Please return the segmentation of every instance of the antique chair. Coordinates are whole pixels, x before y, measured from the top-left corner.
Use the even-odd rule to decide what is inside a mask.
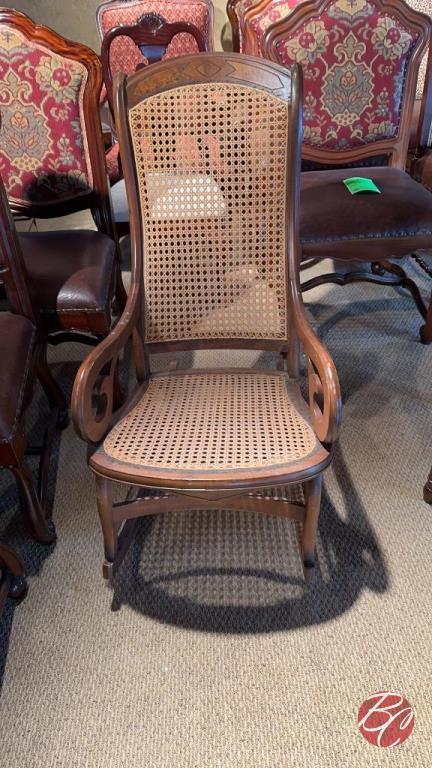
[[[303,521],[302,553],[305,570],[312,568],[323,471],[331,460],[330,445],[336,439],[341,409],[338,380],[331,358],[310,327],[302,302],[298,271],[299,138],[301,126],[299,69],[290,72],[268,62],[236,54],[200,54],[153,65],[127,78],[118,74],[115,86],[115,118],[119,133],[131,218],[132,258],[132,285],[125,312],[112,334],[93,351],[76,376],[73,395],[73,419],[79,435],[94,447],[89,463],[96,475],[98,507],[105,543],[104,575],[110,579],[123,556],[138,517],[159,512],[207,507],[257,510]],[[168,351],[245,348],[279,351],[281,369],[189,369],[152,373],[151,355]],[[133,333],[136,346],[143,345],[137,376],[140,384],[117,418],[112,417],[112,372],[121,349]],[[298,377],[300,343],[308,357],[309,411],[301,394]],[[116,481],[138,487],[138,496],[119,504],[113,504],[113,485]],[[291,503],[287,485],[304,483],[305,503]]]
[[[25,276],[25,266],[16,247],[16,236],[13,220],[8,208],[5,190],[0,181],[0,205],[2,212],[0,219],[0,278],[5,286],[10,311],[0,311],[0,467],[9,469],[15,476],[21,501],[21,506],[35,539],[42,543],[52,543],[55,539],[55,525],[49,520],[46,501],[51,445],[56,425],[62,427],[67,425],[67,410],[59,415],[57,389],[46,362],[46,338],[39,332]],[[43,444],[40,448],[27,446],[25,427],[25,415],[32,398],[36,377],[38,378],[51,405],[51,410]],[[40,456],[38,492],[34,488],[30,469],[26,459],[26,452]]]
[[[226,8],[226,12],[231,26],[232,46],[234,52],[244,52],[243,47],[243,42],[241,26],[241,22],[244,15],[247,10],[261,0],[228,0]]]
[[[2,614],[7,597],[17,600],[24,598],[27,592],[27,584],[24,575],[24,567],[21,558],[15,550],[0,540],[0,619]]]
[[[289,15],[292,11],[303,0],[258,0],[258,2],[249,5],[242,14],[240,20],[240,37],[242,41],[242,52],[251,55],[262,56],[261,43],[262,39],[265,32],[271,25]]]
[[[212,50],[214,30],[213,5],[210,0],[133,0],[107,0],[98,6],[96,14],[97,22],[103,50],[105,37],[118,28],[134,26],[149,17],[161,17],[169,24],[184,23],[192,25],[202,36],[198,38],[192,29],[174,36],[165,50],[161,50],[158,57],[154,48],[152,61],[162,58],[168,58],[196,52],[200,50]],[[102,49],[102,58],[106,74],[108,66],[112,77],[119,71],[129,74],[133,73],[137,67],[149,61],[130,36],[117,34],[109,47],[108,59],[104,58],[104,54]],[[119,155],[119,147],[113,125],[113,144],[107,155],[107,166],[111,182],[114,186],[112,191],[114,208],[118,214],[115,221],[121,229],[121,234],[128,232],[129,213],[126,205],[124,184],[121,180],[123,175]],[[108,97],[108,88],[104,92]]]
[[[125,296],[121,280],[119,250],[112,218],[99,115],[98,100],[102,79],[99,59],[89,48],[66,40],[47,28],[38,25],[23,14],[3,7],[0,11],[0,64],[3,87],[0,134],[0,168],[13,215],[34,218],[52,218],[88,209],[92,210],[99,231],[74,229],[45,232],[28,232],[18,235],[36,311],[50,341],[56,343],[74,338],[94,344],[110,331],[114,319],[113,308],[115,303],[124,306]]]
[[[167,22],[163,17],[155,13],[149,13],[143,15],[137,23],[131,26],[124,26],[116,27],[107,32],[103,39],[101,52],[102,70],[108,100],[111,110],[113,109],[112,90],[113,73],[111,67],[111,48],[114,42],[120,37],[132,40],[141,55],[141,59],[136,65],[134,71],[142,67],[163,60],[168,52],[171,43],[177,35],[187,34],[195,40],[197,50],[204,53],[207,49],[207,42],[200,30],[188,22],[180,21],[172,23]],[[113,63],[119,72],[118,60],[114,59]],[[123,70],[127,75],[133,72]]]
[[[432,233],[432,195],[405,172],[411,118],[419,64],[430,37],[431,21],[424,15],[413,11],[401,0],[358,0],[355,6],[345,0],[311,0],[303,3],[282,21],[271,26],[264,35],[262,46],[265,56],[290,68],[295,61],[301,64],[304,72],[304,125],[302,155],[304,160],[335,167],[328,170],[310,171],[302,174],[301,235],[303,258],[317,260],[329,258],[372,263],[372,272],[361,270],[323,274],[302,284],[303,291],[328,281],[343,285],[358,280],[405,287],[410,291],[423,318],[428,314],[416,284],[408,278],[401,266],[390,261],[430,245]],[[380,191],[379,195],[351,195],[343,183],[348,176],[372,177]],[[356,167],[373,158],[378,158],[379,166],[371,168]]]

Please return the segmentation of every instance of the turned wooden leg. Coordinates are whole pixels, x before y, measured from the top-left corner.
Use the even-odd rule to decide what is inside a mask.
[[[38,353],[37,360],[37,371],[39,380],[47,398],[52,408],[58,408],[57,428],[62,429],[67,428],[69,421],[68,405],[63,392],[53,377],[49,368],[46,356],[46,347],[41,346]]]
[[[23,461],[19,466],[10,467],[16,479],[21,502],[22,510],[32,531],[34,538],[39,542],[45,544],[50,544],[55,541],[56,537],[54,524],[51,520],[47,520],[40,503],[34,487],[30,469]]]
[[[306,482],[305,486],[306,496],[306,514],[303,526],[302,539],[302,553],[305,575],[307,576],[309,571],[315,566],[315,552],[317,528],[320,509],[322,485],[322,475]]]
[[[113,505],[112,482],[105,478],[96,475],[97,506],[103,534],[106,565],[113,564],[117,555],[118,545],[118,531],[117,524],[113,520]],[[103,573],[105,578],[109,578],[113,569],[104,566]]]

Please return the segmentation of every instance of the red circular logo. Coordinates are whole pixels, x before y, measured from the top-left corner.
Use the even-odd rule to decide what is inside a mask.
[[[358,714],[358,726],[364,738],[373,745],[386,748],[399,745],[409,737],[414,727],[414,713],[412,707],[404,696],[398,692],[382,691],[373,694],[366,699],[360,707]]]

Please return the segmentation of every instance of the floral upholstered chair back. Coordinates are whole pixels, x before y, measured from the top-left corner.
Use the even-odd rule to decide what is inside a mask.
[[[401,0],[316,0],[300,4],[286,19],[273,25],[267,32],[262,43],[264,54],[288,67],[294,62],[299,62],[303,70],[303,154],[305,158],[328,162],[341,162],[341,153],[345,161],[379,154],[389,154],[391,164],[403,167],[408,145],[410,120],[415,96],[418,67],[430,35],[430,22],[427,17],[412,10]]]
[[[72,43],[69,51],[64,40],[45,28],[37,26],[24,15],[11,10],[2,9],[0,13],[0,103],[1,115],[0,138],[0,171],[12,206],[16,208],[51,208],[55,204],[63,205],[79,198],[85,198],[94,191],[95,181],[89,150],[84,105],[85,99],[94,98],[96,109],[97,97],[93,92],[96,82],[94,69],[98,62],[95,54],[93,62],[84,63],[78,59]]]
[[[213,47],[213,6],[211,0],[126,0],[109,0],[100,4],[97,10],[97,23],[101,40],[111,29],[121,26],[134,26],[145,14],[156,13],[163,17],[167,22],[172,23],[180,21],[191,23],[200,30],[207,44],[207,50],[211,51]],[[110,50],[110,67],[113,78],[119,70],[128,74],[133,73],[142,62],[144,58],[132,40],[125,37],[119,37],[113,41]],[[168,46],[164,58],[168,58],[198,52],[198,47],[196,41],[192,35],[184,33],[176,35]]]
[[[240,29],[239,33],[241,50],[244,54],[262,56],[261,41],[267,29],[276,22],[282,20],[292,12],[302,0],[257,0],[239,0],[243,5],[240,21]]]

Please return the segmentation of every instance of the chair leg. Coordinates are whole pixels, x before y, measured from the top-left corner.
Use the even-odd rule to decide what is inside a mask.
[[[37,372],[39,380],[47,398],[52,408],[58,408],[57,427],[62,430],[67,427],[69,422],[69,417],[67,401],[61,389],[53,377],[49,368],[46,356],[46,348],[41,346],[37,358]]]
[[[96,482],[97,504],[99,516],[103,534],[105,557],[107,563],[114,563],[117,554],[118,546],[118,531],[117,524],[113,519],[113,503],[112,482],[104,477],[96,476]]]
[[[15,600],[20,600],[25,597],[27,590],[27,583],[24,574],[24,569],[22,560],[16,551],[4,543],[0,541],[0,568],[5,570],[9,574],[8,593],[9,597]]]
[[[320,509],[322,486],[322,475],[307,481],[305,485],[306,497],[306,501],[305,520],[303,525],[302,540],[302,551],[303,563],[306,577],[315,564],[315,552],[317,528]]]
[[[44,513],[34,487],[30,470],[28,466],[22,461],[20,465],[10,467],[16,479],[21,502],[22,510],[32,531],[35,539],[39,542],[45,544],[50,544],[54,542],[56,538],[55,528],[54,523],[50,520],[46,520]]]

